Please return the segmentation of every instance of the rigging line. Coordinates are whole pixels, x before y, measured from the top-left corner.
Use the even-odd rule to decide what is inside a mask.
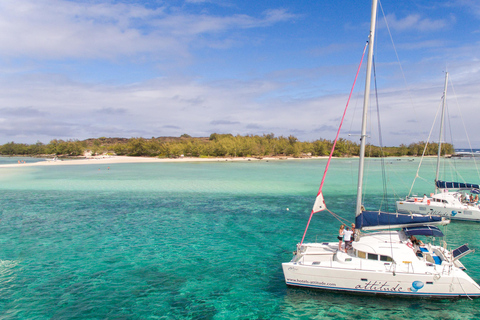
[[[412,106],[415,106],[411,95],[411,92],[408,87],[406,80],[405,74],[402,67],[393,39],[383,8],[381,1],[377,1],[379,2],[380,8],[383,15],[385,24],[390,38],[397,60],[407,91],[408,97]],[[429,135],[429,139],[428,139],[424,149],[416,175],[414,179],[408,195],[409,196],[411,195],[415,182],[415,181],[418,176],[419,171],[424,157],[425,151],[427,150],[428,142],[430,139],[431,131]],[[413,112],[415,113],[415,117],[417,118],[416,114],[416,110],[417,109],[413,108]],[[480,173],[479,176],[480,178]]]
[[[450,76],[450,84],[454,94],[455,100],[460,117],[463,125],[470,150],[473,154],[473,148],[472,150],[471,142],[468,135],[462,113],[461,113],[457,97],[453,84],[453,83]],[[480,179],[480,173],[475,157],[472,157],[474,161],[475,167],[477,171],[477,175],[479,176]]]
[[[383,142],[381,126],[380,115],[380,110],[378,98],[378,90],[376,74],[376,66],[375,61],[373,56],[373,64],[372,62],[373,70],[373,74],[375,93],[375,99],[377,110],[377,120],[379,140],[380,156],[382,177],[383,191],[383,198],[380,205],[380,211],[384,203],[384,208],[387,213],[388,211],[388,197],[386,179],[385,160],[385,156],[383,148]],[[390,246],[391,255],[393,258],[393,246]],[[392,244],[392,234],[393,233],[389,232],[390,241]],[[391,230],[389,222],[388,230]],[[389,219],[390,221],[390,216]]]
[[[374,58],[372,63],[373,69],[373,74],[375,91],[375,95],[377,111],[377,116],[379,139],[379,146],[381,154],[381,162],[382,174],[383,194],[383,198],[382,202],[385,202],[385,211],[388,211],[388,194],[386,181],[385,158],[383,147],[383,143],[381,127],[380,115],[380,111],[378,99],[378,91],[376,73],[376,66]]]
[[[398,186],[399,184],[399,189],[395,188],[394,184],[389,184],[389,189],[392,190],[393,195],[393,199],[403,199],[403,194],[401,198],[400,193],[396,190],[406,189],[410,185],[410,181],[406,182],[404,178],[406,177],[406,176],[396,170],[391,170],[390,169],[389,174],[391,174],[395,177],[395,181],[399,181]],[[387,177],[387,182],[391,182],[391,178]],[[405,159],[396,159],[402,161]],[[405,193],[402,190],[401,193]],[[401,181],[401,186],[400,184]]]
[[[355,99],[355,104],[353,108],[352,120],[350,122],[350,126],[347,132],[349,136],[352,135],[352,129],[354,124],[354,120],[357,118],[355,117],[358,106],[360,100],[361,94],[360,92],[357,92]]]
[[[444,132],[443,138],[441,142],[441,146],[444,151],[447,138],[447,130],[449,121],[448,110],[446,100],[445,103],[445,111],[444,109],[446,119],[444,122],[443,132]],[[443,170],[445,178],[447,174],[445,170],[446,170],[447,162],[446,164],[445,157],[446,153],[445,151],[442,158],[442,156],[441,149],[440,152],[440,159],[443,159]],[[456,170],[456,168],[454,168],[454,172],[452,173],[451,171],[451,176],[453,180],[453,174]],[[440,146],[437,146],[437,154],[438,152],[438,147]],[[439,180],[440,178],[440,172],[439,174]],[[450,165],[451,167],[451,162]]]
[[[473,300],[468,294],[464,288],[459,278],[460,277],[455,277],[455,278],[458,282],[458,283],[462,289],[462,290],[465,294],[468,299],[469,297],[469,300]],[[453,284],[453,279],[452,282]]]
[[[333,212],[328,209],[326,209],[330,214],[340,222],[343,224],[347,223],[351,223],[352,222],[345,218],[344,218]]]
[[[404,81],[405,87],[407,90],[408,97],[410,101],[411,106],[413,106],[414,118],[418,118],[415,107],[414,101],[412,97],[411,92],[408,87],[404,71],[403,70],[395,45],[386,17],[385,13],[384,13],[382,4],[380,0],[378,2],[380,6],[386,27],[393,47],[402,76]]]
[[[451,167],[451,162],[453,162],[453,166],[456,177],[454,180],[452,177],[452,181],[458,181],[459,177],[464,181],[462,182],[466,182],[458,171],[457,168],[457,161],[456,157],[451,157],[449,163]],[[449,125],[450,141],[452,141],[451,145],[453,149],[453,141],[452,126],[450,118],[450,116],[448,116],[447,119]],[[447,107],[447,112],[449,111]],[[446,172],[445,168],[444,171],[445,172]],[[453,152],[455,152],[454,149]],[[446,155],[446,150],[445,153]],[[445,180],[446,182],[446,177]]]
[[[430,183],[431,183],[431,180],[427,180],[427,179],[420,176],[417,177],[424,181]]]
[[[417,178],[419,177],[419,173],[421,166],[423,162],[424,156],[428,146],[433,130],[434,127],[441,108],[441,103],[438,108],[437,106],[437,111],[427,139],[419,164],[415,176],[408,194],[407,198],[411,196],[413,188]],[[442,97],[441,102],[443,98],[443,94]]]
[[[363,189],[362,198],[362,203],[365,203],[365,197],[370,186],[369,180],[371,175],[370,173],[372,172],[371,167],[372,161],[366,161],[365,164],[366,167],[365,172],[368,173],[364,175]],[[372,127],[371,122],[371,115],[367,118],[368,125],[367,134],[365,138],[365,139],[369,139],[371,135],[372,130],[371,127]],[[369,158],[372,157],[372,145],[368,143],[365,148],[365,153]],[[371,113],[371,109],[369,107],[368,112],[370,112]]]
[[[468,183],[467,182],[460,173],[460,172],[457,171],[456,167],[451,164],[451,162],[448,162],[449,166],[453,169],[450,170],[452,171],[456,174],[457,178],[458,179],[453,179],[453,175],[451,175],[452,180],[459,181],[463,181],[464,183]],[[445,171],[446,173],[446,169],[444,169]],[[446,178],[445,180],[447,180]]]
[[[361,67],[368,44],[368,40],[365,44],[362,55],[360,63],[358,67],[352,87],[347,101],[341,121],[338,129],[337,134],[332,147],[326,166],[318,192],[317,197],[321,194],[327,171],[328,171],[329,165],[333,155],[335,148],[341,129],[346,113],[349,104]],[[303,242],[307,231],[312,217],[315,211],[313,207],[310,216],[300,244],[300,246]]]
[[[457,169],[457,162],[455,157],[454,156],[452,160],[447,162],[448,161],[443,161],[443,170],[444,180],[446,181],[448,180],[447,175],[447,164],[448,164],[451,170],[449,171],[450,173],[450,177],[449,179],[453,181],[462,181],[465,183],[466,181]],[[446,104],[445,112],[448,114],[447,116],[447,120],[445,124],[446,128],[448,123],[448,125],[450,136],[450,140],[453,141],[452,127],[451,122],[451,116],[449,116],[449,112],[448,104]],[[444,157],[446,154],[446,149],[444,152]],[[453,142],[452,145],[453,147]]]
[[[452,141],[453,141],[452,129],[451,122],[451,116],[450,118],[449,113],[448,104],[445,109],[448,115],[447,117],[446,126],[448,125],[450,137],[450,141]],[[456,181],[458,180],[458,176],[460,175],[457,169],[457,162],[454,156],[453,161],[450,161],[449,160],[449,165],[452,166],[452,162],[453,162],[453,165],[455,176],[454,180],[453,177],[453,173],[452,176],[452,181]],[[444,174],[446,177],[446,162],[448,161],[444,161]],[[446,150],[446,146],[445,146],[444,151],[444,157],[446,158],[447,151]],[[445,140],[445,144],[441,145],[443,146],[447,144]],[[452,146],[453,146],[453,142],[452,142]]]

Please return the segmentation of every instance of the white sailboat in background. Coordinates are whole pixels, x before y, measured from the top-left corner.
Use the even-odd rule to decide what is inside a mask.
[[[373,54],[374,34],[376,19],[377,0],[373,0],[372,4],[366,81],[362,122],[357,194],[356,218],[357,234],[351,250],[339,251],[338,242],[304,243],[302,238],[291,261],[282,264],[286,284],[290,286],[304,287],[343,292],[396,296],[440,298],[480,297],[480,286],[464,272],[464,267],[457,259],[472,251],[465,245],[455,250],[448,250],[445,241],[441,246],[413,244],[408,237],[419,235],[438,237],[443,236],[442,232],[433,225],[449,223],[439,217],[411,215],[401,215],[377,211],[364,211],[362,204],[363,170],[365,154],[367,114]],[[310,218],[313,214],[326,208],[322,193],[323,179]],[[365,232],[376,228],[375,232]]]
[[[443,97],[438,148],[435,182],[435,193],[431,193],[429,197],[406,196],[405,200],[396,201],[397,211],[400,213],[411,213],[427,215],[436,215],[446,217],[453,220],[476,221],[480,221],[480,206],[478,194],[480,193],[480,188],[479,184],[440,181],[439,179],[444,118],[445,114],[448,79],[448,71],[445,77],[445,83]]]

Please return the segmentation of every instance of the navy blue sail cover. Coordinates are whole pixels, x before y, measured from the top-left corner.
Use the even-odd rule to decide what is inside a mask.
[[[402,225],[400,226],[417,225],[426,224],[438,222],[442,222],[442,217],[438,216],[414,215],[402,214],[396,213],[392,213],[377,211],[364,211],[356,217],[355,226],[360,229],[366,227],[391,226],[395,226]]]
[[[480,189],[480,185],[478,184],[465,183],[457,182],[450,182],[437,180],[436,183],[436,187],[442,189]]]
[[[421,226],[419,227],[409,227],[403,228],[404,231],[407,236],[412,236],[421,235],[426,236],[443,237],[444,235],[441,230],[437,227],[433,226]]]

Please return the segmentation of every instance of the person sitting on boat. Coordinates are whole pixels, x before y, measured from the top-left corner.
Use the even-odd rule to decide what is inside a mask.
[[[414,236],[412,235],[409,239],[409,240],[411,243],[412,248],[415,252],[417,256],[422,257],[422,252],[420,248],[420,247],[424,245],[422,241],[418,239]]]
[[[474,199],[473,194],[470,194],[470,203],[473,204],[474,203]]]
[[[412,235],[410,238],[410,242],[411,241],[413,245],[417,245],[418,246],[423,245],[423,242],[415,237],[415,236]]]
[[[352,236],[352,241],[355,241],[356,236],[355,231],[355,224],[353,223],[351,224]]]
[[[347,253],[348,249],[350,249],[352,246],[352,240],[351,242],[352,236],[352,229],[351,231],[349,227],[346,227],[346,230],[344,232],[345,252]]]
[[[425,193],[422,200],[422,202],[427,202],[427,197]]]
[[[339,246],[338,250],[341,251],[342,251],[342,244],[344,233],[344,227],[346,226],[342,224],[340,227],[339,232],[339,234],[337,238],[338,238],[339,242]]]

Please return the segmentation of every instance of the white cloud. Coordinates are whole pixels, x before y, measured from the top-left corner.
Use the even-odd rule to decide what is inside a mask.
[[[400,31],[408,31],[415,30],[419,31],[424,32],[436,31],[441,30],[449,26],[452,22],[445,19],[440,19],[434,20],[429,18],[425,18],[418,14],[412,14],[400,19],[397,18],[395,14],[388,14],[386,17],[388,24],[388,26],[392,29]],[[384,24],[383,19],[378,23]],[[453,20],[453,17],[449,18]]]
[[[449,5],[456,6],[466,7],[468,11],[472,13],[478,18],[480,18],[480,3],[476,0],[457,0],[451,4]]]
[[[58,0],[28,0],[20,1],[7,0],[0,2],[0,55],[15,57],[29,57],[37,59],[67,59],[71,58],[84,59],[109,59],[146,53],[162,56],[189,56],[188,47],[198,36],[213,33],[221,33],[233,28],[250,28],[266,26],[290,19],[294,16],[283,10],[272,10],[265,12],[261,18],[257,18],[245,15],[237,15],[222,17],[203,14],[185,14],[179,11],[167,15],[168,8],[149,9],[135,4],[75,2]]]
[[[282,83],[282,79],[241,82],[233,81],[200,84],[186,79],[172,83],[168,79],[156,80],[125,86],[87,85],[54,77],[37,78],[0,82],[0,106],[4,106],[0,111],[4,120],[0,129],[1,144],[11,141],[33,143],[38,140],[47,143],[52,139],[83,139],[102,136],[115,137],[126,137],[179,136],[185,133],[195,136],[209,136],[212,132],[239,134],[261,134],[273,132],[276,136],[293,134],[301,140],[314,140],[320,138],[333,139],[348,96],[348,87],[343,94],[313,96],[307,99],[292,99],[291,95],[282,96],[274,93],[283,92],[288,84]],[[411,105],[404,90],[394,88],[379,91],[379,99],[382,109],[382,122],[384,142],[388,145],[415,142],[426,139],[442,94],[443,84],[440,73],[436,84],[418,84],[411,93],[415,106]],[[474,98],[478,89],[471,80],[478,76],[478,71],[459,75],[462,69],[456,68],[452,76],[457,92],[450,91],[452,114],[456,95],[471,139],[477,139],[477,118],[469,116],[475,113],[479,103]],[[357,132],[362,98],[360,82],[351,102],[342,134],[343,138],[348,138],[347,133]],[[453,126],[454,138],[464,137],[463,125],[457,124]]]
[[[334,42],[314,42],[326,45],[324,49],[312,49],[310,34],[298,42],[277,37],[268,43],[275,47],[261,63],[268,66],[267,71],[257,71],[258,65],[236,65],[240,52],[225,56],[225,64],[218,63],[218,52],[207,58],[198,58],[216,68],[216,81],[208,79],[208,65],[193,65],[190,78],[174,65],[170,68],[174,77],[153,73],[133,79],[129,73],[140,73],[158,62],[165,69],[170,66],[163,61],[175,59],[184,63],[197,58],[193,50],[199,47],[226,48],[238,44],[239,39],[251,45],[252,39],[241,32],[250,28],[260,28],[291,20],[295,17],[284,9],[269,10],[252,15],[236,14],[221,16],[186,13],[179,8],[162,7],[155,9],[122,3],[78,2],[54,0],[25,0],[20,2],[7,0],[0,2],[0,54],[4,62],[0,79],[0,144],[10,141],[34,143],[38,140],[46,143],[52,139],[82,139],[101,136],[124,137],[180,136],[185,133],[195,136],[207,136],[214,132],[240,134],[260,134],[273,132],[277,136],[295,134],[300,140],[333,139],[347,98],[350,82],[344,88],[345,74],[352,80],[356,69],[340,57],[325,67],[320,67],[323,61],[306,61],[291,65],[289,59],[298,61],[298,52],[331,55],[347,51],[348,46],[338,45],[335,41],[346,43],[342,33],[335,34]],[[433,120],[432,115],[442,91],[441,72],[447,56],[452,77],[456,78],[460,105],[465,108],[465,115],[476,115],[478,107],[478,81],[480,69],[478,44],[470,42],[462,47],[445,50],[445,39],[421,41],[417,39],[403,43],[416,49],[440,47],[430,59],[414,57],[406,70],[407,77],[416,81],[411,100],[416,101],[417,109],[409,105],[410,100],[404,90],[382,86],[379,95],[381,106],[386,109],[382,114],[385,144],[392,145],[423,140]],[[448,27],[448,20],[425,19],[420,15],[411,15],[400,19],[390,15],[391,27],[403,31],[433,31]],[[91,76],[86,83],[77,74],[82,59],[90,59],[86,73],[111,72],[110,80],[120,73],[125,79],[106,84]],[[355,94],[343,132],[357,132],[361,105],[360,94]],[[100,70],[94,69],[107,59],[116,61],[131,57],[141,62],[144,55],[147,62],[140,67],[126,64],[125,69],[117,72],[113,63]],[[378,64],[379,82],[388,83],[399,73],[382,73],[391,63],[387,61]],[[479,137],[475,116],[466,117],[466,121],[472,137]],[[309,43],[285,55],[279,49],[290,50],[289,43],[296,44]],[[17,62],[22,57],[29,58],[28,63]],[[234,70],[222,71],[224,65]],[[36,74],[28,74],[29,69],[35,69]],[[274,33],[280,33],[286,29],[280,28]],[[195,73],[204,67],[207,71]],[[54,67],[47,66],[51,59]],[[251,76],[245,74],[254,69]],[[277,45],[284,40],[285,46]]]

